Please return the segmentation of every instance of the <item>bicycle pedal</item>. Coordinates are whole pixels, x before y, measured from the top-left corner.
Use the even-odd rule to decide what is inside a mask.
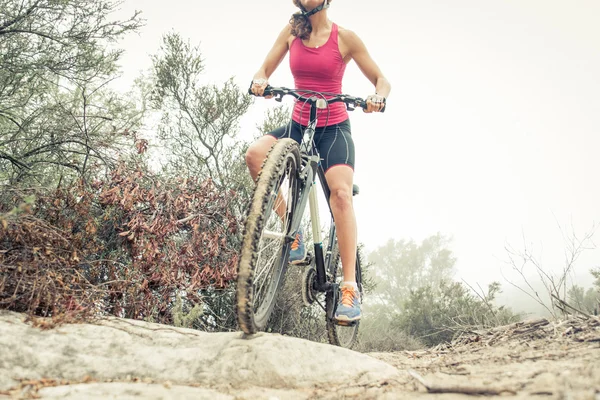
[[[314,257],[313,253],[309,251],[308,253],[307,251],[307,256],[306,256],[304,261],[306,264],[307,265],[312,264]]]
[[[290,263],[290,265],[295,266],[306,266],[310,265],[310,259],[309,261],[306,257],[305,259],[301,261],[297,261],[293,263]]]

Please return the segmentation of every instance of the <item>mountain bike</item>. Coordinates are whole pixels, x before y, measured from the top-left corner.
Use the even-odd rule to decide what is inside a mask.
[[[304,262],[307,267],[302,278],[302,297],[306,305],[318,304],[325,311],[328,339],[331,344],[349,348],[356,343],[359,321],[345,325],[333,319],[338,302],[343,275],[337,241],[335,224],[329,203],[330,192],[320,160],[320,156],[313,140],[317,125],[317,110],[326,110],[331,103],[344,102],[349,112],[358,107],[367,108],[366,101],[360,98],[342,94],[323,93],[311,91],[267,86],[263,96],[271,96],[281,103],[283,96],[292,96],[301,102],[310,105],[310,116],[308,125],[304,129],[302,143],[298,144],[295,140],[287,138],[277,140],[268,154],[258,176],[252,200],[247,214],[239,262],[236,295],[238,325],[245,334],[252,334],[265,329],[273,310],[277,296],[288,267],[288,260],[291,246],[301,225],[305,209],[309,203],[313,243],[313,248]],[[316,181],[317,177],[329,207],[331,222],[325,246],[321,230]],[[362,275],[360,254],[357,250],[356,267],[356,277],[361,299],[363,295]],[[358,186],[354,185],[353,195],[359,194]]]

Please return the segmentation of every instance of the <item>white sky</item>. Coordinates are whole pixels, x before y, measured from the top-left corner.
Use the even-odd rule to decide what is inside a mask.
[[[370,251],[391,238],[420,240],[439,231],[454,238],[452,249],[457,257],[457,277],[483,285],[501,278],[506,242],[520,248],[523,232],[547,267],[562,267],[564,246],[557,224],[572,225],[580,236],[600,221],[600,22],[600,2],[596,0],[381,0],[377,1],[335,0],[328,12],[331,20],[358,33],[393,86],[386,113],[378,115],[355,112],[351,115],[357,157],[355,181],[362,189],[355,203],[359,227],[359,239]],[[163,34],[173,30],[200,46],[206,62],[206,81],[222,82],[232,76],[245,89],[276,37],[295,9],[291,0],[247,1],[126,0],[122,11],[141,10],[148,23],[141,33],[123,42],[126,52],[123,58],[124,86],[150,65],[149,55],[156,52]],[[373,92],[372,86],[353,63],[347,67],[343,92],[363,97]],[[249,139],[267,107],[279,104],[258,98],[252,112],[244,119],[241,135]],[[269,81],[274,85],[293,87],[287,57]],[[600,250],[587,251],[576,270],[581,279],[591,267],[600,265]]]

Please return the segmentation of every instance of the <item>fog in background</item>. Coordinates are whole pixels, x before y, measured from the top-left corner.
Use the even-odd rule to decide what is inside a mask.
[[[393,86],[386,113],[377,115],[354,112],[351,116],[357,159],[355,181],[362,189],[355,201],[360,240],[369,252],[392,238],[421,240],[438,232],[453,237],[451,248],[458,259],[456,277],[482,287],[497,279],[505,288],[504,302],[524,304],[502,277],[514,277],[506,263],[506,244],[521,250],[526,242],[548,270],[558,271],[564,266],[565,233],[587,234],[600,219],[600,188],[598,183],[600,134],[600,2],[594,0],[558,1],[527,0],[383,1],[334,0],[328,14],[333,21],[358,33]],[[125,0],[122,11],[126,15],[138,8],[147,22],[140,35],[131,35],[124,42],[123,77],[114,83],[125,90],[139,74],[150,66],[150,55],[157,51],[162,35],[172,30],[200,45],[206,64],[205,82],[220,83],[231,77],[245,89],[277,36],[295,9],[291,1],[189,1]],[[347,68],[343,91],[364,98],[374,90],[353,62]],[[252,137],[267,108],[278,105],[273,101],[257,99],[251,113],[244,119],[240,134],[245,140]],[[582,254],[572,279],[587,287],[590,268],[600,265],[600,250],[591,248]],[[293,87],[287,56],[270,80],[273,85]]]

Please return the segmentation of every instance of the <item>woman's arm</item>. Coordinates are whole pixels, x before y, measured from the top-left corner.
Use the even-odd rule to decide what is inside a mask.
[[[291,36],[291,27],[288,23],[278,36],[275,42],[265,58],[263,63],[259,69],[255,74],[253,78],[252,91],[255,95],[262,96],[268,82],[268,79],[276,69],[284,58],[289,49],[289,40]]]
[[[345,51],[345,58],[353,59],[363,74],[372,82],[375,87],[375,95],[368,96],[367,101],[368,107],[367,112],[380,111],[383,107],[383,99],[388,97],[391,90],[391,85],[370,55],[366,47],[360,38],[352,31],[345,29],[340,29],[339,35],[342,40]]]

